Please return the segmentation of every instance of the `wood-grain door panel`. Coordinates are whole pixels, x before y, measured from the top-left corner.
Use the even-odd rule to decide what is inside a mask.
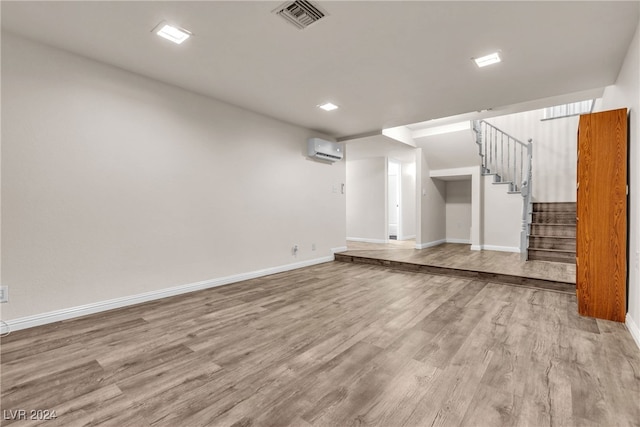
[[[627,194],[627,109],[620,109],[605,112],[582,115],[580,119],[578,135],[577,232],[577,274],[576,279],[579,314],[593,317],[623,322],[626,314],[626,284]]]

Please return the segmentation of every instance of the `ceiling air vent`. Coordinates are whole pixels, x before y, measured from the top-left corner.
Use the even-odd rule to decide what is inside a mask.
[[[290,23],[294,25],[299,29],[303,29],[324,17],[326,14],[316,6],[310,2],[305,0],[296,0],[287,2],[276,8],[273,12],[287,20]]]

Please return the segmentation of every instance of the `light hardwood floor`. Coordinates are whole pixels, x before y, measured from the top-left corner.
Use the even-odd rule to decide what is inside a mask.
[[[481,251],[472,251],[469,244],[460,244],[446,243],[437,246],[419,250],[415,249],[415,240],[394,241],[384,244],[367,243],[348,241],[347,246],[348,250],[341,253],[346,255],[367,256],[379,259],[470,270],[487,272],[571,283],[576,284],[576,265],[572,264],[535,260],[529,261],[520,261],[520,253],[505,252],[485,250]]]
[[[1,340],[2,410],[56,410],[57,418],[41,425],[186,426],[210,425],[259,426],[500,426],[640,425],[640,352],[623,324],[578,316],[574,295],[450,277],[389,270],[379,267],[333,262],[18,332]],[[3,420],[3,425],[32,425],[38,422]]]

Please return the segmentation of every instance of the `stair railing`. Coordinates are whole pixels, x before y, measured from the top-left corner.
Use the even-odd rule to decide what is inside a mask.
[[[528,239],[532,217],[531,189],[532,173],[532,139],[525,143],[483,120],[472,121],[472,128],[476,135],[476,141],[481,159],[482,173],[486,175],[494,174],[494,182],[508,184],[508,193],[519,193],[523,196],[522,223],[520,242],[520,251],[522,260],[527,260]]]

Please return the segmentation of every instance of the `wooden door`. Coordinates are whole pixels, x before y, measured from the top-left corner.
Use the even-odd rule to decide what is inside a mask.
[[[621,109],[580,116],[578,136],[577,205],[577,226],[576,277],[578,308],[581,315],[623,322],[626,314],[626,298],[627,198],[627,109]]]

